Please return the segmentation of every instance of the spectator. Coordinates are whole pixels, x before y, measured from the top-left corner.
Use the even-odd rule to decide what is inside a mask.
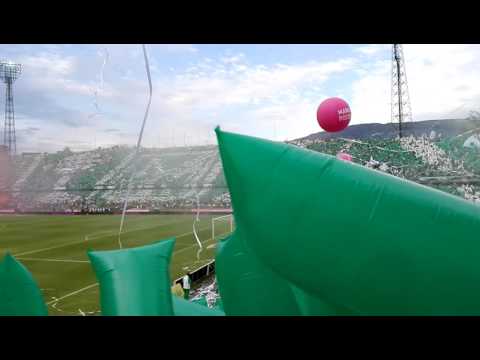
[[[191,282],[190,277],[188,272],[183,278],[182,281],[182,285],[184,292],[184,299],[188,300],[191,286]]]

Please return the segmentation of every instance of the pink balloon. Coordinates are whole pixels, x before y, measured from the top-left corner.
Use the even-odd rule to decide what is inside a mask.
[[[337,132],[345,129],[348,125],[351,119],[351,111],[348,103],[343,100],[339,98],[334,97],[325,100],[320,104],[317,110],[317,120],[321,128],[328,132]]]
[[[352,157],[351,155],[347,153],[339,152],[336,157],[341,160],[348,161],[352,161]]]

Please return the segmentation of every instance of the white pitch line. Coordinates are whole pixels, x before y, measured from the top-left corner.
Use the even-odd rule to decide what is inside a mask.
[[[39,258],[30,258],[18,257],[16,258],[20,260],[33,261],[37,261],[56,262],[61,262],[80,263],[91,263],[87,260],[79,260],[61,259],[57,259]]]
[[[47,303],[47,305],[49,305],[53,303],[57,303],[59,301],[76,294],[98,285],[99,285],[99,283],[95,283],[70,293],[63,296]]]
[[[70,246],[76,244],[82,243],[86,241],[86,239],[82,239],[82,240],[70,242],[65,244],[58,245],[50,247],[33,250],[21,253],[15,254],[12,255],[16,257],[20,256],[27,255],[54,249]],[[160,226],[164,226],[172,224],[173,222],[169,223],[158,225]],[[140,230],[133,230],[133,229],[128,232],[138,231]],[[126,232],[123,233],[127,233],[127,230]]]
[[[99,285],[99,283],[94,283],[83,288],[70,293],[63,296],[47,303],[47,305],[49,305],[55,303],[55,304],[61,300],[70,296],[75,295],[88,289]],[[173,255],[183,251],[192,248],[190,247],[198,246],[195,244],[193,245],[173,252],[172,256],[173,258]],[[173,237],[178,238],[183,237],[189,234],[193,234],[193,232],[189,232]],[[216,239],[209,239],[203,242],[203,244]],[[207,227],[200,229],[200,231],[201,231],[210,227],[208,225]]]
[[[65,295],[61,297],[47,303],[47,305],[53,304],[58,302],[63,299],[70,296],[75,295],[79,293],[95,286],[97,286],[100,284],[98,283],[94,283],[96,284],[92,284],[80,289]],[[178,236],[177,237],[177,238],[185,236],[189,234],[191,234],[194,232],[190,232],[188,233],[182,234]],[[186,248],[173,252],[173,255],[184,250],[186,250]],[[195,244],[191,246],[198,246]]]
[[[107,230],[103,231],[92,233],[85,235],[85,240],[87,241],[89,240],[118,235],[118,231],[114,230]],[[151,229],[155,228],[159,228],[164,226],[185,222],[185,220],[182,220],[178,221],[173,221],[156,225],[149,226],[136,228],[121,233],[123,234],[139,231]],[[102,235],[96,237],[93,235]],[[93,236],[95,237],[90,237]]]
[[[70,246],[76,244],[85,242],[85,240],[83,238],[82,240],[71,242],[64,244],[54,246],[46,248],[38,249],[25,252],[12,255],[16,257],[20,256],[32,254],[45,251],[59,248],[64,247]]]
[[[26,252],[17,254],[13,255],[18,258],[20,256],[27,255],[40,252],[63,247],[79,243],[86,241],[85,240],[81,240],[81,241],[70,242],[66,244],[59,245],[46,248],[39,249]],[[79,262],[87,262],[89,261],[75,260],[63,260],[51,259],[51,261],[58,261]],[[189,235],[189,234],[193,234],[193,232],[189,232],[173,237],[180,238]],[[127,231],[123,233],[138,231],[146,229],[147,228],[143,228],[141,229]],[[23,260],[38,260],[40,259],[30,258],[23,258]],[[171,225],[173,222],[172,223],[168,223],[160,225],[161,226]],[[209,228],[207,227],[203,228],[199,230],[201,231]],[[45,259],[45,261],[49,260],[50,259]]]

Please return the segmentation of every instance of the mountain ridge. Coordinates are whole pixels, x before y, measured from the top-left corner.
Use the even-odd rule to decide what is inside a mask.
[[[456,136],[468,131],[476,129],[480,129],[480,119],[444,119],[440,120],[428,120],[409,122],[403,124],[403,133],[405,137],[411,135],[418,137],[424,135],[431,136],[433,131],[434,138],[443,138]],[[390,123],[385,124],[379,123],[369,123],[365,124],[357,124],[351,125],[344,130],[336,133],[320,132],[315,133],[299,138],[293,140],[288,142],[294,142],[306,140],[327,140],[345,138],[361,140],[374,139],[383,139],[381,140],[394,139],[398,134],[398,125]]]

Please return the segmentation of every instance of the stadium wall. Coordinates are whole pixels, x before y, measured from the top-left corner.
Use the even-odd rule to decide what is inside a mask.
[[[77,210],[67,211],[35,210],[31,210],[9,209],[9,211],[21,214],[58,215],[121,215],[123,211],[119,210],[113,210],[109,212],[92,212]],[[177,214],[194,214],[198,213],[196,209],[178,209],[158,210],[138,209],[138,211],[135,209],[131,209],[127,211],[127,215],[144,215]],[[200,209],[199,212],[201,214],[232,214],[232,208],[224,209],[206,209]]]
[[[192,285],[204,280],[215,273],[215,260],[212,260],[212,261],[190,272],[189,273]],[[177,278],[174,282],[174,284],[178,284],[182,285],[182,282],[183,276],[179,278]]]

